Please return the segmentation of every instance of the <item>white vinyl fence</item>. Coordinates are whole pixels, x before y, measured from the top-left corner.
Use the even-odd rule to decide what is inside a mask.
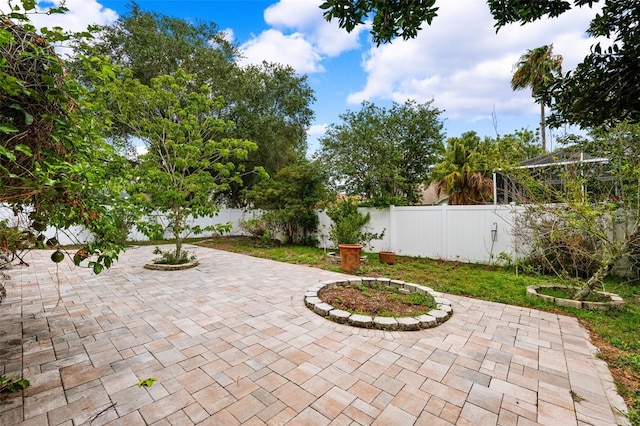
[[[516,214],[524,209],[511,205],[461,206],[438,205],[440,206],[429,206],[390,207],[385,209],[361,208],[360,212],[371,214],[370,231],[378,233],[384,230],[384,239],[371,241],[371,247],[364,250],[375,252],[383,250],[394,251],[399,255],[416,256],[447,260],[475,263],[489,263],[494,261],[501,252],[507,254],[512,258],[518,257],[511,231]],[[329,241],[327,236],[331,221],[325,214],[320,213],[320,246],[330,248],[334,245]]]
[[[511,233],[515,215],[523,209],[512,205],[466,206],[430,206],[391,207],[383,209],[359,208],[364,213],[370,213],[371,217],[370,228],[371,232],[379,233],[384,230],[383,240],[375,240],[364,250],[371,252],[390,250],[402,255],[476,263],[493,263],[501,252],[507,254],[512,258],[519,257]],[[195,222],[201,226],[230,222],[234,225],[229,235],[242,235],[243,232],[239,225],[240,221],[256,216],[255,212],[238,209],[222,209],[216,217],[199,219]],[[72,244],[88,240],[92,237],[82,228],[78,227],[70,230],[60,231],[49,229],[44,232],[48,239],[55,235],[61,244]],[[319,212],[320,222],[318,237],[320,247],[330,249],[335,247],[328,237],[331,221],[324,212]],[[130,241],[144,241],[148,238],[135,229],[129,236]],[[9,209],[0,208],[0,220],[7,217],[11,222],[13,214]]]
[[[253,217],[260,212],[247,211],[240,209],[222,209],[217,216],[213,217],[199,218],[193,221],[193,225],[198,225],[202,227],[210,225],[232,223],[232,229],[228,235],[242,235],[243,232],[239,225],[242,220]],[[61,245],[67,245],[80,243],[90,241],[93,236],[84,227],[79,226],[59,231],[51,227],[43,231],[47,238],[55,237]],[[23,227],[25,223],[31,222],[27,218],[26,214],[17,217],[13,214],[12,210],[6,207],[0,206],[0,221],[7,219],[9,226]],[[135,228],[129,233],[128,240],[133,241],[147,241],[149,238]],[[209,233],[198,235],[192,235],[189,237],[202,237],[209,236]],[[164,237],[171,238],[170,233],[166,232]]]

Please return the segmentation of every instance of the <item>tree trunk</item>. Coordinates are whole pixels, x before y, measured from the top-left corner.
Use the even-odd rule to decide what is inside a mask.
[[[609,273],[617,261],[628,251],[629,243],[628,237],[619,248],[613,252],[614,254],[609,256],[600,267],[589,279],[573,298],[575,300],[585,300],[588,296],[603,280]]]
[[[589,279],[585,284],[576,294],[572,299],[582,301],[586,299],[589,295],[602,281],[609,273],[615,261],[612,260],[602,265]]]
[[[176,250],[175,255],[177,260],[181,259],[180,258],[182,246],[182,240],[179,238],[177,238],[176,241]]]
[[[181,230],[181,215],[177,214],[176,215],[173,230],[175,241],[176,250],[175,252],[176,260],[180,259],[181,251],[182,247]]]
[[[546,133],[545,114],[545,110],[544,103],[545,102],[541,101],[541,119],[540,123],[541,135],[542,150],[545,152],[547,151],[546,146]]]

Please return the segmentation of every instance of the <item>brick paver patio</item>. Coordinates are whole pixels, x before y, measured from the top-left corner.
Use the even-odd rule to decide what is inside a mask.
[[[66,261],[59,266],[59,294],[56,288],[56,267],[49,259],[50,252],[33,252],[28,257],[31,267],[15,267],[7,284],[8,296],[0,307],[0,374],[23,375],[33,383],[29,389],[0,406],[0,425],[149,425],[234,425],[238,424],[345,425],[605,425],[628,424],[620,412],[626,410],[604,362],[598,359],[584,329],[573,318],[523,308],[452,296],[453,317],[437,328],[411,332],[387,332],[354,328],[327,321],[304,307],[304,290],[320,281],[335,279],[341,275],[305,266],[284,264],[215,250],[193,247],[202,264],[193,270],[166,272],[144,270],[142,265],[152,258],[153,247],[129,249],[112,269],[97,276]],[[152,388],[137,387],[139,379],[158,378]]]

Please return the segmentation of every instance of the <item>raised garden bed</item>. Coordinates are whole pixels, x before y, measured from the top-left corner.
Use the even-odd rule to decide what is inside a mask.
[[[434,327],[446,321],[452,314],[451,302],[441,294],[428,287],[386,278],[356,278],[352,279],[323,282],[308,289],[305,294],[305,305],[315,313],[335,322],[363,328],[374,328],[392,331],[414,331]],[[379,316],[354,313],[332,306],[321,299],[320,294],[323,290],[334,289],[341,286],[353,288],[359,286],[371,287],[382,286],[391,286],[406,294],[416,293],[431,295],[435,303],[435,307],[429,311],[420,315],[402,316]]]
[[[149,263],[145,264],[143,268],[151,270],[170,271],[183,270],[192,268],[198,266],[200,262],[194,261],[190,262],[181,264],[175,264]]]
[[[571,299],[571,294],[575,293],[575,288],[569,287],[545,285],[528,286],[526,293],[527,296],[537,298],[560,306],[571,307],[588,310],[595,310],[622,309],[624,306],[624,300],[618,295],[613,293],[597,291],[593,292],[596,297],[583,301]]]

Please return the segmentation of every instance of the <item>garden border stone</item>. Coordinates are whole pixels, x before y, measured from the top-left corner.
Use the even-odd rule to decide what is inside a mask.
[[[414,331],[438,326],[450,318],[453,313],[451,301],[431,288],[398,280],[392,280],[388,278],[372,278],[364,277],[344,280],[324,281],[305,290],[304,303],[311,310],[317,314],[334,322],[362,328],[373,328],[390,331]],[[337,309],[321,300],[317,294],[324,288],[331,289],[338,286],[349,287],[360,285],[372,286],[374,284],[381,284],[395,287],[409,293],[413,292],[430,294],[437,304],[437,308],[432,310],[427,314],[414,317],[372,317],[367,315],[353,314],[343,310]]]
[[[164,264],[148,263],[144,265],[144,268],[150,270],[169,271],[173,271],[189,269],[195,267],[199,265],[199,261],[190,262],[176,265],[168,264]]]
[[[582,301],[570,299],[560,298],[538,293],[537,289],[546,288],[570,288],[566,286],[556,285],[535,285],[527,287],[526,296],[540,299],[564,307],[571,307],[579,309],[592,310],[606,310],[611,308],[616,309],[623,309],[625,304],[624,299],[616,294],[607,292],[595,291],[595,293],[611,298],[609,302],[605,302]]]

